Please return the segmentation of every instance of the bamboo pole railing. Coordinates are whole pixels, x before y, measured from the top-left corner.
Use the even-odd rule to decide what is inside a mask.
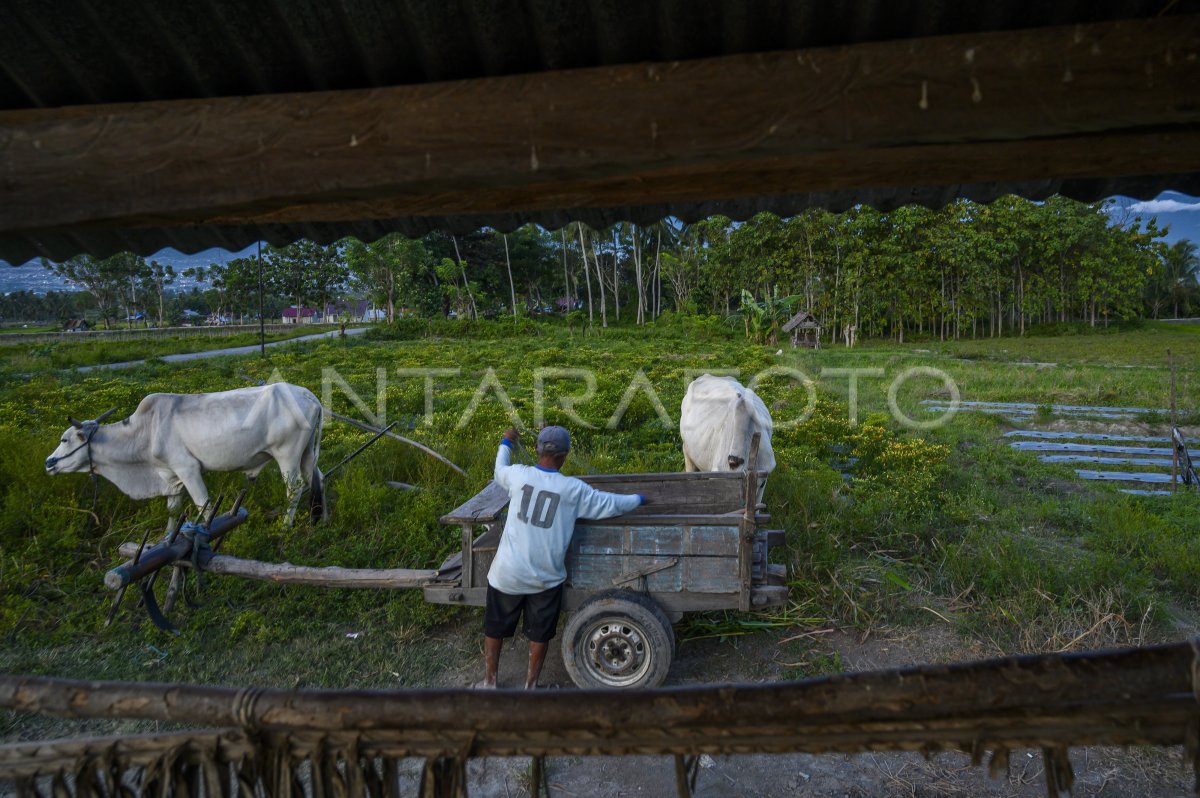
[[[1041,748],[1046,755],[1047,777],[1056,789],[1069,789],[1072,776],[1067,748],[1082,745],[1184,745],[1194,766],[1200,745],[1200,656],[1192,643],[1104,652],[1024,656],[948,666],[930,666],[827,677],[797,683],[687,687],[634,691],[301,690],[297,691],[188,685],[77,681],[25,676],[0,676],[0,708],[71,718],[141,719],[212,728],[161,735],[64,740],[0,745],[0,778],[12,779],[32,794],[35,778],[70,772],[92,774],[103,762],[113,773],[140,770],[143,785],[176,767],[171,778],[214,778],[212,790],[244,778],[276,795],[292,790],[301,763],[337,773],[347,795],[389,795],[376,762],[425,756],[431,794],[454,794],[470,757],[527,755],[532,757],[649,754],[693,756],[698,754],[963,750],[978,764],[990,750],[989,767],[1003,770],[1010,748]]]

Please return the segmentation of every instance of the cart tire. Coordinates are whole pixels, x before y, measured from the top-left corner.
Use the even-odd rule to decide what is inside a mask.
[[[568,619],[562,639],[562,653],[565,666],[574,683],[582,688],[648,688],[660,686],[666,678],[673,659],[675,642],[672,626],[666,615],[653,599],[643,594],[627,590],[614,590],[589,599]]]

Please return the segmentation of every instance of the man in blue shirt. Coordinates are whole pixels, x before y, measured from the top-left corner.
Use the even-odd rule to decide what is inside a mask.
[[[627,513],[646,501],[640,494],[624,495],[598,491],[581,480],[559,473],[571,447],[568,430],[558,426],[543,427],[537,438],[537,466],[512,465],[512,448],[520,438],[513,428],[505,432],[496,457],[494,480],[509,492],[510,500],[507,518],[497,553],[489,570],[485,615],[485,676],[479,687],[495,688],[502,642],[515,634],[519,617],[524,616],[524,632],[529,642],[529,660],[525,688],[535,689],[550,641],[554,637],[561,609],[563,584],[567,577],[565,559],[577,518],[602,519]]]

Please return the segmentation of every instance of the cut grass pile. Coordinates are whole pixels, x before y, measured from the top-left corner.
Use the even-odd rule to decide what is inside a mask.
[[[765,495],[775,522],[788,530],[787,562],[794,605],[781,616],[705,615],[686,621],[680,638],[720,636],[832,621],[845,625],[949,623],[1004,652],[1085,647],[1168,636],[1200,597],[1200,500],[1194,495],[1141,499],[1072,480],[1070,468],[1037,462],[996,440],[1008,426],[1000,419],[962,413],[943,428],[914,434],[887,416],[887,386],[905,367],[927,364],[947,371],[968,399],[1161,406],[1166,377],[1160,368],[1114,369],[1111,362],[1040,369],[981,360],[968,363],[914,348],[803,353],[749,345],[720,325],[683,326],[679,321],[647,330],[619,328],[589,337],[547,325],[478,324],[451,328],[403,326],[365,340],[334,340],[266,356],[172,365],[154,363],[118,374],[73,375],[44,362],[23,380],[5,382],[0,397],[0,670],[91,678],[149,679],[293,686],[420,686],[476,656],[477,640],[437,640],[460,610],[424,604],[418,593],[285,587],[213,576],[201,595],[202,609],[176,611],[181,636],[168,636],[128,609],[111,629],[100,626],[112,595],[101,584],[119,543],[157,532],[166,518],[162,500],[135,503],[101,480],[95,497],[86,475],[47,477],[42,466],[71,415],[90,418],[113,406],[128,415],[147,392],[220,390],[245,386],[241,375],[299,383],[321,394],[323,375],[332,386],[326,398],[341,414],[385,416],[469,470],[465,481],[435,461],[393,441],[381,440],[331,481],[335,512],[329,526],[282,528],[283,486],[271,465],[247,499],[252,520],[234,532],[224,551],[253,559],[351,567],[433,567],[458,546],[457,529],[441,527],[436,519],[486,484],[500,432],[511,423],[497,389],[488,389],[465,424],[462,417],[490,373],[527,426],[534,421],[538,373],[545,386],[545,419],[571,427],[576,439],[570,473],[679,471],[678,408],[690,373],[735,367],[744,379],[773,367],[761,390],[781,426],[774,438],[778,466]],[[330,420],[325,428],[321,462],[327,467],[368,439],[367,434]],[[883,368],[859,386],[858,425],[848,423],[847,378],[822,372],[823,368]],[[896,396],[905,412],[920,418],[919,401],[943,390],[940,382],[922,376],[909,381]],[[596,394],[576,407],[584,426],[559,406],[558,397],[585,394],[583,378],[546,369],[589,368],[596,376]],[[648,380],[673,423],[664,424],[646,391],[635,391],[614,429],[605,428],[640,372]],[[803,424],[786,425],[808,406],[810,394],[779,367],[798,368],[815,379],[816,404]],[[405,369],[460,368],[435,378],[432,420],[426,424],[424,380]],[[240,475],[209,475],[209,489],[231,495],[243,484]],[[421,485],[418,493],[392,490],[387,479]],[[1094,339],[1124,352],[1121,334]],[[1159,339],[1173,348],[1189,331]],[[1195,370],[1180,375],[1195,386]]]

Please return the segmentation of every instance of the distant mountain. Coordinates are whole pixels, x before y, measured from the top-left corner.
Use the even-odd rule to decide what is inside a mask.
[[[41,266],[37,260],[18,266],[14,266],[0,259],[0,293],[5,294],[24,290],[42,294],[58,290],[79,290],[77,288]],[[168,247],[145,259],[171,265],[178,274],[186,269],[217,263],[223,263],[235,258],[253,256],[257,250],[253,245],[237,253],[220,248],[211,248],[188,256]],[[191,288],[196,282],[179,277],[173,286],[176,290]]]

